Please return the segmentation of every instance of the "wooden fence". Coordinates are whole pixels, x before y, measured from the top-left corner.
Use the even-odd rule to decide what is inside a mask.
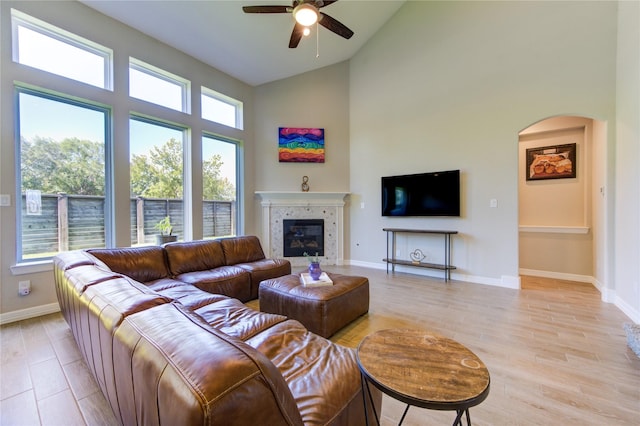
[[[26,214],[26,201],[24,195],[22,201],[22,254],[24,258],[49,256],[53,253],[71,250],[95,247],[105,247],[105,197],[61,194],[42,194],[41,199],[41,215]],[[131,246],[155,244],[155,235],[159,233],[154,227],[163,217],[170,216],[173,227],[173,234],[182,240],[184,231],[183,200],[177,199],[132,198],[130,202],[131,232]],[[203,238],[210,238],[235,234],[235,201],[203,201]]]

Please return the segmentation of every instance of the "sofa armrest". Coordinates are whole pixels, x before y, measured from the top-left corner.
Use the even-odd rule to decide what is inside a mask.
[[[302,420],[290,391],[278,369],[263,355],[251,347],[212,328],[200,318],[176,304],[167,304],[128,317],[114,335],[114,361],[118,366],[117,384],[123,424],[160,424],[175,425],[220,424],[251,425],[257,424],[280,425],[303,425]]]

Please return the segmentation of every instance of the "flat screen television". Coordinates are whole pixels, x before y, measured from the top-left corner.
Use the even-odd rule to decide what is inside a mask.
[[[460,216],[460,171],[456,170],[396,176],[381,177],[382,203],[382,216]]]

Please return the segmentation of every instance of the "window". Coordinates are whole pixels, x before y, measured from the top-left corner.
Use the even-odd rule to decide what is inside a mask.
[[[110,115],[108,109],[94,105],[17,86],[18,136],[17,144],[18,160],[18,183],[19,193],[16,198],[18,211],[18,261],[50,258],[59,252],[90,247],[105,247],[109,233],[109,201],[105,197],[109,192],[107,186],[106,143],[109,139],[107,132]]]
[[[236,235],[237,207],[237,143],[217,137],[206,135],[202,139],[203,202],[203,237],[207,238]]]
[[[184,225],[183,150],[185,129],[158,121],[140,117],[130,117],[130,179],[131,193],[132,245],[156,244],[156,235],[161,234],[157,224],[168,216],[172,226],[171,233],[182,240],[184,233]]]
[[[12,9],[13,51],[13,60],[19,63],[101,88],[111,89],[112,51],[102,46]]]
[[[214,91],[205,87],[201,87],[201,100],[202,118],[208,120],[213,121],[231,127],[239,129],[243,128],[242,116],[243,110],[243,104],[242,102]]]
[[[130,57],[129,74],[129,96],[182,112],[189,113],[189,95],[190,85],[189,81],[143,62]]]

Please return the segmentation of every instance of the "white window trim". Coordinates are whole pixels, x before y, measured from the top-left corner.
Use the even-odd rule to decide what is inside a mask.
[[[104,58],[104,88],[113,92],[113,50],[92,41],[33,17],[15,9],[11,9],[12,21],[12,60],[19,64],[19,47],[18,28],[21,26],[46,36]],[[69,77],[61,76],[67,78]],[[81,83],[86,83],[79,81]]]
[[[234,128],[241,130],[243,130],[243,102],[241,101],[213,90],[204,86],[201,86],[201,97],[204,95],[215,99],[219,101],[230,105],[234,107],[235,111],[235,120],[236,124]],[[211,121],[215,121],[204,117],[200,117],[204,120]]]
[[[154,77],[179,86],[182,88],[181,103],[182,103],[181,112],[188,114],[191,114],[191,82],[187,79],[137,59],[133,57],[129,57],[129,68],[149,75]],[[155,104],[154,105],[165,107],[165,105]],[[146,102],[150,102],[143,99],[140,99]]]

